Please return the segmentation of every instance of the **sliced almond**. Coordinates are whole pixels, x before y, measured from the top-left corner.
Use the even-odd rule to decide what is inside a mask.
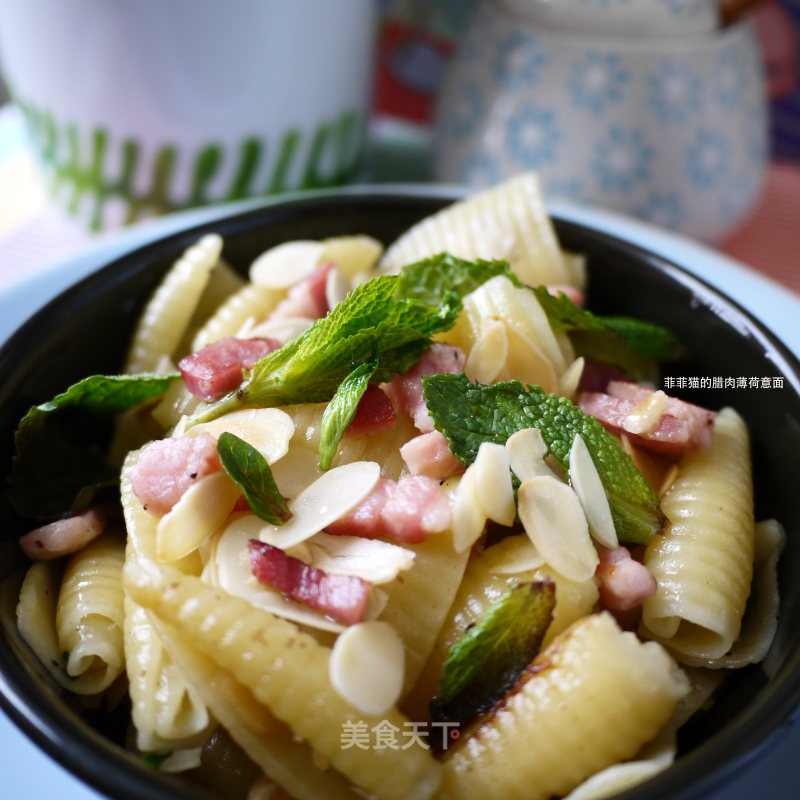
[[[333,237],[323,240],[323,252],[321,262],[333,261],[341,272],[348,278],[371,269],[375,266],[383,253],[384,247],[378,240],[366,235],[349,235],[345,236]]]
[[[490,384],[496,379],[507,359],[508,353],[508,340],[506,332],[506,327],[501,321],[494,318],[486,318],[482,320],[480,333],[469,353],[464,368],[465,373],[470,380],[485,384]]]
[[[259,535],[260,540],[285,550],[302,542],[321,531],[329,524],[349,513],[374,487],[380,476],[380,467],[376,462],[358,461],[331,469],[307,487],[288,503],[292,516],[283,526],[265,525]]]
[[[214,554],[215,568],[204,570],[204,577],[214,585],[218,585],[230,593],[246,600],[256,607],[265,609],[276,615],[294,622],[321,630],[336,632],[344,631],[345,627],[302,605],[285,599],[280,593],[271,587],[260,584],[253,575],[250,563],[249,540],[257,537],[258,531],[264,523],[253,514],[245,514],[234,518],[220,536]]]
[[[480,445],[474,465],[475,474],[473,483],[478,503],[487,518],[506,526],[512,525],[516,516],[516,507],[511,478],[508,452],[502,444],[484,442]]]
[[[623,428],[627,431],[634,434],[644,434],[654,429],[659,423],[666,409],[669,399],[662,390],[658,390],[634,405],[632,409],[627,414],[623,423]]]
[[[591,541],[585,516],[578,497],[570,487],[553,477],[534,477],[524,480],[518,489],[518,512],[526,532],[537,549],[548,564],[563,576],[576,582],[586,581],[592,577],[599,562],[598,556]]]
[[[241,338],[268,338],[276,340],[284,344],[300,335],[312,325],[314,320],[304,317],[285,317],[266,321],[252,325],[236,334]]]
[[[319,533],[297,546],[303,548],[307,551],[301,555],[292,548],[288,554],[299,558],[312,566],[330,574],[339,574],[356,576],[375,584],[386,583],[393,580],[401,573],[412,567],[416,555],[414,551],[378,540],[352,536]]]
[[[512,575],[530,571],[539,568],[545,563],[544,559],[530,540],[528,536],[522,534],[510,536],[493,545],[482,554],[481,559],[483,564],[494,574]]]
[[[486,516],[477,500],[474,480],[476,474],[473,463],[460,478],[453,496],[453,515],[452,519],[453,533],[453,543],[455,551],[459,553],[466,551],[476,542],[483,532],[486,521]]]
[[[590,453],[582,437],[576,435],[570,450],[569,459],[569,479],[579,499],[588,523],[591,535],[601,544],[612,549],[618,547],[618,539],[605,489]]]
[[[217,438],[224,432],[232,433],[245,441],[261,453],[271,465],[288,453],[289,442],[295,431],[294,423],[288,414],[276,408],[251,408],[234,411],[212,421],[198,424],[188,429],[184,435],[193,436],[208,433]]]
[[[585,361],[582,356],[575,359],[559,379],[559,387],[558,392],[560,396],[571,398],[576,394],[585,365]]]
[[[331,683],[339,695],[360,712],[377,715],[385,713],[391,709],[399,699],[403,684],[405,652],[402,640],[392,626],[382,621],[368,621],[353,625],[337,637],[332,649],[329,662],[329,675]]]
[[[325,290],[325,296],[328,309],[332,309],[345,299],[351,290],[351,285],[349,280],[338,268],[334,267],[328,273],[326,277]]]
[[[506,442],[510,467],[520,481],[537,476],[547,476],[552,477],[552,472],[544,460],[549,451],[540,430],[536,428],[528,428],[514,433]]]
[[[268,250],[255,259],[251,265],[249,273],[251,281],[258,286],[271,289],[287,289],[312,274],[317,268],[324,251],[324,246],[320,241],[296,240],[280,244]]]
[[[499,374],[503,379],[518,380],[524,384],[531,384],[539,386],[547,393],[555,393],[559,386],[557,374],[553,364],[537,345],[523,333],[514,327],[507,326],[508,352],[504,370]]]
[[[162,562],[172,562],[184,557],[193,551],[222,525],[229,515],[241,494],[239,487],[223,471],[217,471],[200,479],[185,492],[173,508],[159,520],[156,530],[156,558]]]

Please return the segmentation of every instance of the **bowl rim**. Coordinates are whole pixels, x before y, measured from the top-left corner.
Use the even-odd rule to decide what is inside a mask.
[[[44,752],[91,787],[119,800],[139,800],[143,795],[156,800],[201,800],[209,796],[164,773],[144,771],[134,757],[88,726],[80,724],[65,707],[51,702],[39,684],[25,675],[10,648],[0,647],[0,707],[18,728]],[[668,771],[648,782],[648,800],[699,798],[734,777],[762,755],[800,714],[800,646],[781,666],[760,693],[758,708],[747,707],[718,733],[676,762]],[[200,221],[192,221],[148,242],[135,244],[63,290],[33,313],[0,348],[0,365],[13,358],[13,352],[38,326],[37,320],[117,270],[121,280],[140,267],[133,264],[119,271],[119,262],[135,261],[136,257],[193,238],[222,226],[245,227],[248,219],[284,206],[294,212],[312,203],[339,204],[368,199],[372,202],[430,200],[441,201],[442,205],[462,198],[466,192],[462,187],[377,186],[301,193],[267,202],[247,202],[240,207],[218,209],[218,213]],[[580,221],[565,218],[556,211],[551,214],[557,226],[581,231],[581,235],[629,253],[681,284],[710,307],[733,312],[762,350],[773,354],[773,362],[800,397],[800,361],[774,332],[723,290],[660,253]],[[694,775],[691,785],[680,786],[698,761],[714,758],[712,769],[705,769],[699,780]],[[640,787],[615,795],[618,800],[636,800],[642,796]],[[221,236],[235,235],[235,230]]]

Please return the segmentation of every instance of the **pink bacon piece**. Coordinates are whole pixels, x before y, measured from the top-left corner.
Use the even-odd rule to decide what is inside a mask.
[[[430,534],[447,530],[451,521],[450,501],[442,491],[438,481],[422,476],[404,476],[397,482],[385,477],[380,478],[375,488],[352,512],[326,527],[331,534],[358,536],[364,538],[386,538],[397,542],[416,543],[424,541]]]
[[[139,458],[130,475],[133,492],[150,512],[160,515],[167,514],[190,487],[203,477],[221,469],[215,437],[205,433],[197,436],[168,438],[151,442],[141,451]]]
[[[412,475],[422,475],[438,481],[443,480],[464,470],[464,466],[452,452],[446,438],[439,431],[435,430],[430,432],[421,434],[411,439],[400,448],[400,454]]]
[[[626,433],[635,444],[651,451],[675,458],[697,449],[707,449],[711,446],[713,425],[717,413],[675,398],[670,398],[657,424],[645,433],[632,433],[626,427],[628,413],[640,402],[653,394],[654,390],[623,381],[610,381],[606,393],[596,392],[583,393],[579,398],[580,409],[595,417],[612,433]]]
[[[599,592],[600,599],[607,608],[617,611],[626,611],[637,607],[657,591],[657,582],[646,566],[633,558],[627,548],[622,546],[612,549],[600,545],[596,545],[600,561],[595,573],[600,582]]]
[[[280,342],[267,338],[240,339],[233,337],[225,337],[182,359],[178,365],[187,387],[192,394],[204,401],[213,401],[238,387],[243,382],[243,369],[251,369],[258,360],[281,346]]]
[[[286,298],[280,302],[267,319],[273,320],[300,317],[310,319],[318,319],[324,317],[329,310],[326,295],[326,283],[328,275],[335,266],[334,262],[327,262],[310,275],[297,283],[290,289]]]
[[[383,390],[374,384],[369,384],[357,407],[355,416],[344,435],[356,438],[390,430],[396,425],[396,414],[393,406],[389,398]]]
[[[423,433],[434,430],[434,426],[423,397],[422,388],[422,377],[427,375],[462,372],[467,358],[461,348],[449,344],[435,343],[424,352],[419,362],[402,375],[396,377],[383,387],[396,409],[409,414],[412,418],[416,427]]]
[[[27,556],[33,560],[49,560],[76,552],[102,533],[106,525],[107,515],[102,509],[91,508],[68,518],[53,522],[35,529],[19,538],[19,544]]]
[[[250,540],[249,547],[251,569],[259,583],[274,587],[290,600],[322,612],[331,618],[345,625],[351,625],[364,619],[371,583],[355,576],[330,574],[308,565],[296,558],[289,556],[277,547],[255,540]]]

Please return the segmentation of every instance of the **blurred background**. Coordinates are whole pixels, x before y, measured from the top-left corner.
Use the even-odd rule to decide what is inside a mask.
[[[189,207],[352,183],[440,182],[480,188],[527,168],[540,172],[547,196],[612,209],[710,244],[800,292],[800,274],[795,255],[800,239],[800,0],[431,0],[296,0],[242,0],[224,10],[213,0],[127,3],[122,0],[0,0],[0,288],[56,263],[149,218]]]

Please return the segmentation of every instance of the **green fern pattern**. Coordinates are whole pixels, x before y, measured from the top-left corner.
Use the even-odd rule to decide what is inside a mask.
[[[189,188],[183,201],[176,203],[173,188],[179,152],[179,146],[167,144],[159,148],[152,163],[149,181],[137,176],[141,155],[140,143],[132,139],[121,141],[115,176],[108,173],[111,139],[106,129],[98,127],[83,135],[74,124],[61,124],[47,111],[22,100],[12,92],[13,100],[23,113],[34,147],[48,177],[51,192],[73,216],[84,215],[88,196],[88,227],[95,232],[104,227],[104,210],[110,202],[121,202],[125,209],[124,224],[166,212],[224,201],[301,189],[331,187],[351,182],[361,170],[366,123],[362,113],[346,109],[331,121],[320,123],[310,135],[298,128],[288,128],[275,143],[254,136],[243,139],[234,153],[226,154],[224,144],[211,142],[198,149],[193,161]],[[226,157],[236,158],[226,190],[220,195],[209,197],[210,184],[221,173]],[[269,155],[271,146],[276,149],[266,180],[257,181],[261,165]]]

